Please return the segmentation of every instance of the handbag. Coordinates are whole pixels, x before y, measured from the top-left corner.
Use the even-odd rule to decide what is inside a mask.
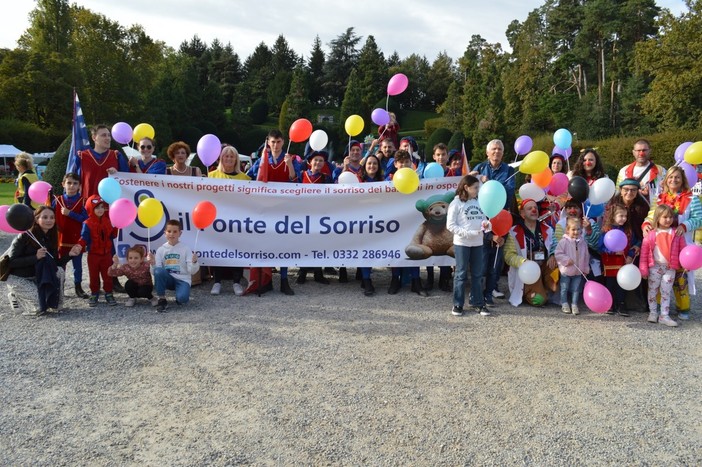
[[[6,281],[10,274],[10,257],[7,253],[0,258],[0,281]]]

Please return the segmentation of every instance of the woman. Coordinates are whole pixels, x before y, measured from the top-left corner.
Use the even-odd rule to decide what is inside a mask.
[[[566,160],[564,156],[558,153],[556,153],[551,156],[550,161],[550,169],[553,174],[560,173],[567,174],[566,165]]]
[[[224,145],[221,151],[217,168],[208,174],[208,178],[243,180],[252,180],[249,176],[241,170],[241,166],[238,151],[232,145]],[[221,282],[225,272],[231,271],[233,280],[233,288],[235,295],[239,296],[243,294],[246,288],[241,282],[243,277],[243,267],[213,267],[214,284],[211,290],[211,295],[219,295],[221,292]]]
[[[606,177],[605,171],[599,155],[592,147],[582,150],[580,156],[574,165],[572,171],[567,174],[569,179],[575,176],[579,176],[585,179],[590,186],[598,179]]]
[[[179,141],[170,145],[167,150],[167,156],[175,163],[170,167],[166,169],[166,174],[170,175],[189,176],[194,176],[203,177],[200,168],[196,167],[189,167],[186,163],[190,153],[190,148],[186,143]]]
[[[35,182],[39,180],[34,170],[33,157],[29,154],[21,151],[15,158],[15,166],[19,174],[16,180],[16,186],[17,186],[14,197],[15,203],[22,203],[34,209],[38,208],[38,203],[31,201],[29,194],[29,187]]]
[[[376,155],[372,154],[366,157],[363,165],[361,171],[361,176],[362,182],[376,182],[385,181],[384,176],[382,168],[380,166],[380,160]]]
[[[678,166],[674,166],[669,169],[664,178],[659,195],[655,198],[648,215],[642,225],[643,235],[647,235],[652,228],[653,213],[658,205],[664,204],[671,207],[675,215],[673,222],[677,236],[684,236],[687,244],[692,244],[694,232],[702,226],[702,206],[698,197],[693,194],[689,186],[688,181],[683,169]],[[690,308],[690,294],[695,294],[695,287],[694,280],[688,281],[687,273],[680,269],[675,276],[674,290],[679,319],[688,321]]]
[[[154,156],[155,144],[153,139],[144,136],[139,142],[138,147],[141,155],[141,159],[134,157],[130,158],[130,166],[134,172],[138,173],[157,174],[162,175],[166,173],[166,169],[167,167],[165,161],[161,160]]]

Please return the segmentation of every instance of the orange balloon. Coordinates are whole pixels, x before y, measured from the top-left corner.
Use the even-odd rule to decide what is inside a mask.
[[[293,142],[299,143],[307,140],[310,136],[313,130],[312,123],[306,119],[302,118],[293,122],[290,128],[289,133],[290,140]]]
[[[197,229],[204,229],[210,226],[214,221],[216,217],[217,213],[216,208],[214,204],[208,201],[202,201],[196,205],[192,212],[193,222]]]
[[[550,184],[553,174],[548,166],[547,168],[540,172],[532,175],[532,181],[537,185],[542,188],[546,188]]]
[[[492,226],[492,230],[493,234],[498,236],[502,236],[508,233],[511,228],[513,224],[513,220],[512,216],[507,210],[502,210],[490,220]]]

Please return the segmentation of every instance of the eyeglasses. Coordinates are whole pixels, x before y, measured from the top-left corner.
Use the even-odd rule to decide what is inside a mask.
[[[151,145],[141,145],[140,148],[141,150],[148,149],[149,149],[149,150],[153,148],[153,146]]]
[[[621,188],[621,192],[623,193],[628,192],[638,192],[638,188]]]
[[[638,153],[645,153],[650,151],[650,149],[633,149],[633,152]]]

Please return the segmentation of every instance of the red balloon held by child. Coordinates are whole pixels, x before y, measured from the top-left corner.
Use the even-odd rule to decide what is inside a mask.
[[[195,206],[192,213],[193,223],[197,229],[204,229],[208,227],[213,223],[215,219],[217,214],[217,210],[215,205],[208,201],[202,201]]]
[[[497,215],[490,219],[493,234],[498,236],[502,236],[508,233],[511,228],[513,224],[512,216],[509,212],[505,210],[501,210]]]

